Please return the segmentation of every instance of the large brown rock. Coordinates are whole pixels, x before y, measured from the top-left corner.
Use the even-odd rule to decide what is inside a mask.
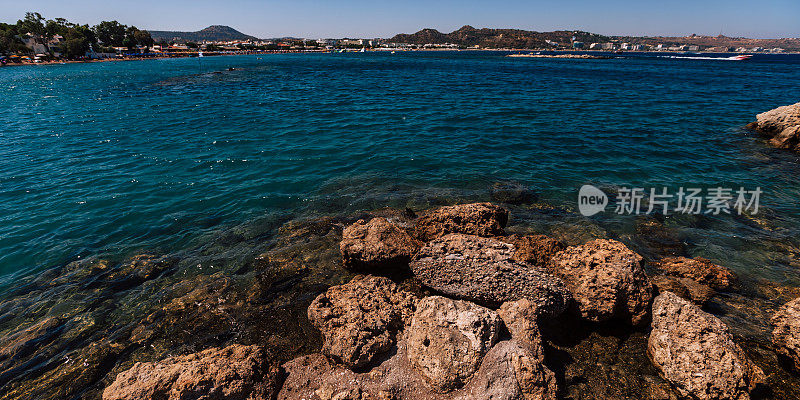
[[[497,238],[501,241],[515,245],[515,252],[514,257],[517,261],[538,266],[546,266],[557,253],[567,248],[566,246],[557,240],[545,235],[531,235],[527,236],[513,235]]]
[[[779,311],[773,316],[772,322],[775,327],[773,331],[773,341],[777,348],[778,353],[790,360],[796,370],[800,371],[800,298],[793,300],[781,307]]]
[[[770,138],[770,144],[776,147],[788,149],[796,151],[800,151],[800,103],[796,103],[792,105],[784,106],[756,115],[757,121],[750,126],[754,128],[759,132]]]
[[[504,209],[490,203],[473,203],[438,208],[420,216],[415,225],[416,234],[422,241],[429,241],[443,236],[450,233],[460,233],[486,237],[502,235],[508,220],[508,212]]]
[[[699,283],[710,287],[717,290],[724,290],[729,288],[735,282],[736,278],[735,274],[728,268],[718,265],[706,259],[699,257],[693,259],[685,257],[666,257],[650,264],[655,268],[667,275],[691,279]]]
[[[543,354],[534,352],[528,347],[511,340],[498,342],[485,356],[478,370],[464,387],[447,393],[438,392],[429,386],[421,376],[413,370],[407,357],[407,347],[404,341],[399,342],[396,354],[368,372],[358,373],[336,366],[320,353],[294,359],[284,365],[288,375],[278,396],[279,400],[311,399],[316,400],[379,399],[429,400],[555,400],[557,388],[553,373],[542,364]]]
[[[434,389],[445,392],[461,387],[478,368],[482,359],[498,339],[500,328],[500,318],[495,312],[470,302],[449,299],[438,296],[429,296],[419,302],[410,327],[406,333],[408,341],[408,356],[412,366],[419,372]]]
[[[648,353],[653,363],[683,397],[704,400],[729,399],[742,400],[750,398],[749,393],[764,377],[763,372],[749,360],[741,348],[733,341],[733,337],[724,323],[712,315],[704,312],[698,307],[670,292],[666,292],[659,295],[653,303],[652,331],[648,340]]]
[[[629,320],[633,324],[639,324],[647,317],[653,293],[653,287],[644,270],[642,257],[630,250],[622,243],[614,240],[596,239],[583,245],[569,248],[557,254],[552,261],[552,272],[563,279],[576,301],[582,316],[588,320],[598,322],[617,318]]]
[[[535,303],[543,314],[557,315],[564,311],[570,299],[570,294],[561,280],[547,273],[543,269],[514,261],[515,246],[492,239],[462,234],[449,234],[439,239],[429,242],[419,251],[410,265],[413,272],[425,285],[451,297],[473,301],[483,305],[498,306],[505,302],[526,298]]]
[[[539,312],[536,304],[526,299],[503,303],[498,312],[505,325],[512,337],[519,342],[533,346],[541,346],[541,335],[538,324]]]
[[[360,220],[344,229],[340,246],[344,266],[351,269],[366,270],[381,272],[389,269],[407,266],[413,256],[422,244],[411,236],[408,232],[385,218],[374,218],[368,222]]]
[[[129,369],[119,374],[111,385],[103,391],[103,400],[181,400],[185,399],[208,400],[272,400],[279,389],[282,374],[280,368],[271,366],[262,348],[255,346],[232,345],[221,349],[215,348],[184,356],[168,358],[158,362],[137,363]]]
[[[322,351],[327,355],[351,368],[361,368],[366,366],[378,356],[389,350],[395,342],[397,333],[410,321],[415,309],[416,298],[411,294],[404,291],[388,278],[371,276],[358,276],[348,283],[330,288],[324,293],[319,295],[308,308],[308,316],[313,325],[321,330],[324,339]]]

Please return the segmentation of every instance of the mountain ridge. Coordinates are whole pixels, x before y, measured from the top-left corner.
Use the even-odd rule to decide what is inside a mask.
[[[170,31],[148,30],[155,41],[173,41],[177,42],[200,41],[206,40],[211,41],[251,40],[256,40],[257,38],[253,36],[245,34],[229,26],[223,25],[212,25],[201,30],[193,32],[183,31]]]

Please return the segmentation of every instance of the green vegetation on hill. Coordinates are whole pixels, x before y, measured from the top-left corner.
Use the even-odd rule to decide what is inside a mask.
[[[491,29],[487,28],[479,29],[467,25],[453,32],[446,34],[433,29],[425,29],[413,34],[400,34],[391,39],[390,42],[417,44],[442,44],[449,43],[464,46],[473,46],[477,45],[484,48],[533,48],[548,47],[547,40],[560,43],[570,43],[573,37],[578,41],[591,43],[608,41],[609,37],[582,31],[566,31],[540,32],[515,29]]]
[[[104,21],[94,26],[76,24],[61,18],[46,20],[40,13],[28,12],[22,20],[18,20],[16,24],[0,23],[0,54],[26,54],[33,53],[35,48],[26,45],[25,41],[41,45],[41,49],[45,49],[52,54],[55,48],[65,58],[79,58],[85,56],[90,47],[96,51],[103,51],[110,47],[124,47],[132,51],[136,50],[139,46],[150,47],[154,42],[149,33],[132,26],[123,25],[116,21]]]
[[[188,42],[213,41],[253,40],[256,40],[257,38],[240,32],[230,27],[221,25],[213,25],[196,32],[166,31],[149,31],[153,38],[158,41],[177,42],[183,43]]]

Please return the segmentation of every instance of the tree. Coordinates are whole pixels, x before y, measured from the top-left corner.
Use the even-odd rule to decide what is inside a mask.
[[[93,28],[96,35],[96,38],[106,46],[113,46],[115,47],[124,46],[123,42],[125,41],[127,27],[116,21],[103,21]]]
[[[17,22],[17,30],[20,34],[31,33],[37,35],[45,35],[47,32],[47,30],[44,23],[44,19],[40,13],[36,12],[27,12],[24,19]]]

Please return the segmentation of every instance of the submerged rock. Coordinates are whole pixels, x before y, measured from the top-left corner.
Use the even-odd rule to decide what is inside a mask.
[[[412,365],[426,380],[436,390],[447,392],[462,386],[478,368],[482,359],[498,339],[500,328],[500,319],[496,312],[469,302],[449,299],[438,296],[431,296],[423,299],[419,302],[410,327],[407,332],[408,346],[408,356]]]
[[[411,294],[402,290],[388,278],[371,276],[360,276],[345,284],[332,287],[315,299],[308,308],[308,317],[312,324],[321,330],[324,339],[322,351],[327,355],[351,368],[362,368],[374,361],[376,357],[390,350],[396,339],[396,334],[410,321],[415,309],[416,298]]]
[[[781,307],[779,311],[773,316],[772,322],[775,327],[773,331],[773,341],[777,348],[778,353],[791,361],[793,367],[800,373],[800,298],[793,300]]]
[[[508,212],[504,209],[490,203],[472,203],[438,208],[423,215],[417,220],[415,227],[417,236],[424,241],[436,239],[450,233],[460,233],[486,237],[502,235],[508,220]]]
[[[379,273],[390,269],[407,266],[413,256],[422,244],[410,236],[406,231],[385,218],[374,218],[367,222],[360,220],[344,229],[340,246],[344,266],[351,269],[364,270]]]
[[[710,287],[701,284],[691,279],[664,275],[651,276],[651,279],[658,292],[661,293],[668,291],[673,293],[702,307],[706,304],[715,293]]]
[[[531,203],[537,201],[538,197],[536,193],[528,187],[516,181],[503,181],[501,182],[495,182],[492,186],[490,193],[493,200],[502,203],[517,205]]]
[[[699,257],[693,259],[685,257],[667,257],[651,263],[652,266],[667,275],[678,277],[691,279],[703,285],[706,285],[716,290],[724,290],[729,289],[736,279],[735,274],[729,269],[714,263],[709,260]]]
[[[648,353],[653,363],[682,396],[704,400],[719,399],[731,399],[742,400],[750,398],[749,392],[765,378],[762,371],[750,361],[741,348],[733,341],[733,337],[724,323],[712,315],[704,312],[694,305],[670,292],[664,292],[656,298],[653,305],[652,331],[648,341]]]
[[[795,151],[800,151],[800,102],[795,104],[780,107],[757,115],[757,121],[748,126],[769,138],[769,143],[773,146],[780,148],[789,149]]]
[[[542,313],[556,315],[564,311],[570,298],[569,292],[562,281],[540,269],[514,260],[514,246],[493,239],[461,234],[450,234],[426,244],[416,255],[410,266],[415,276],[421,280],[423,284],[448,296],[473,301],[483,305],[498,306],[505,302],[526,298],[535,303]]]
[[[271,400],[277,393],[282,375],[280,368],[272,366],[263,350],[257,346],[232,345],[221,349],[214,348],[190,355],[168,358],[158,362],[137,363],[129,369],[119,374],[111,385],[103,391],[103,400],[179,400],[183,399],[228,400]]]
[[[515,235],[497,238],[498,240],[515,245],[515,250],[514,257],[517,261],[538,266],[546,266],[556,254],[567,247],[555,239],[545,235],[533,235],[525,236]]]
[[[557,254],[552,261],[551,271],[563,279],[576,301],[581,315],[591,321],[599,322],[617,318],[627,319],[633,324],[639,324],[648,316],[653,289],[652,285],[644,270],[642,257],[630,250],[623,243],[613,240],[597,239],[580,246],[569,248]]]

